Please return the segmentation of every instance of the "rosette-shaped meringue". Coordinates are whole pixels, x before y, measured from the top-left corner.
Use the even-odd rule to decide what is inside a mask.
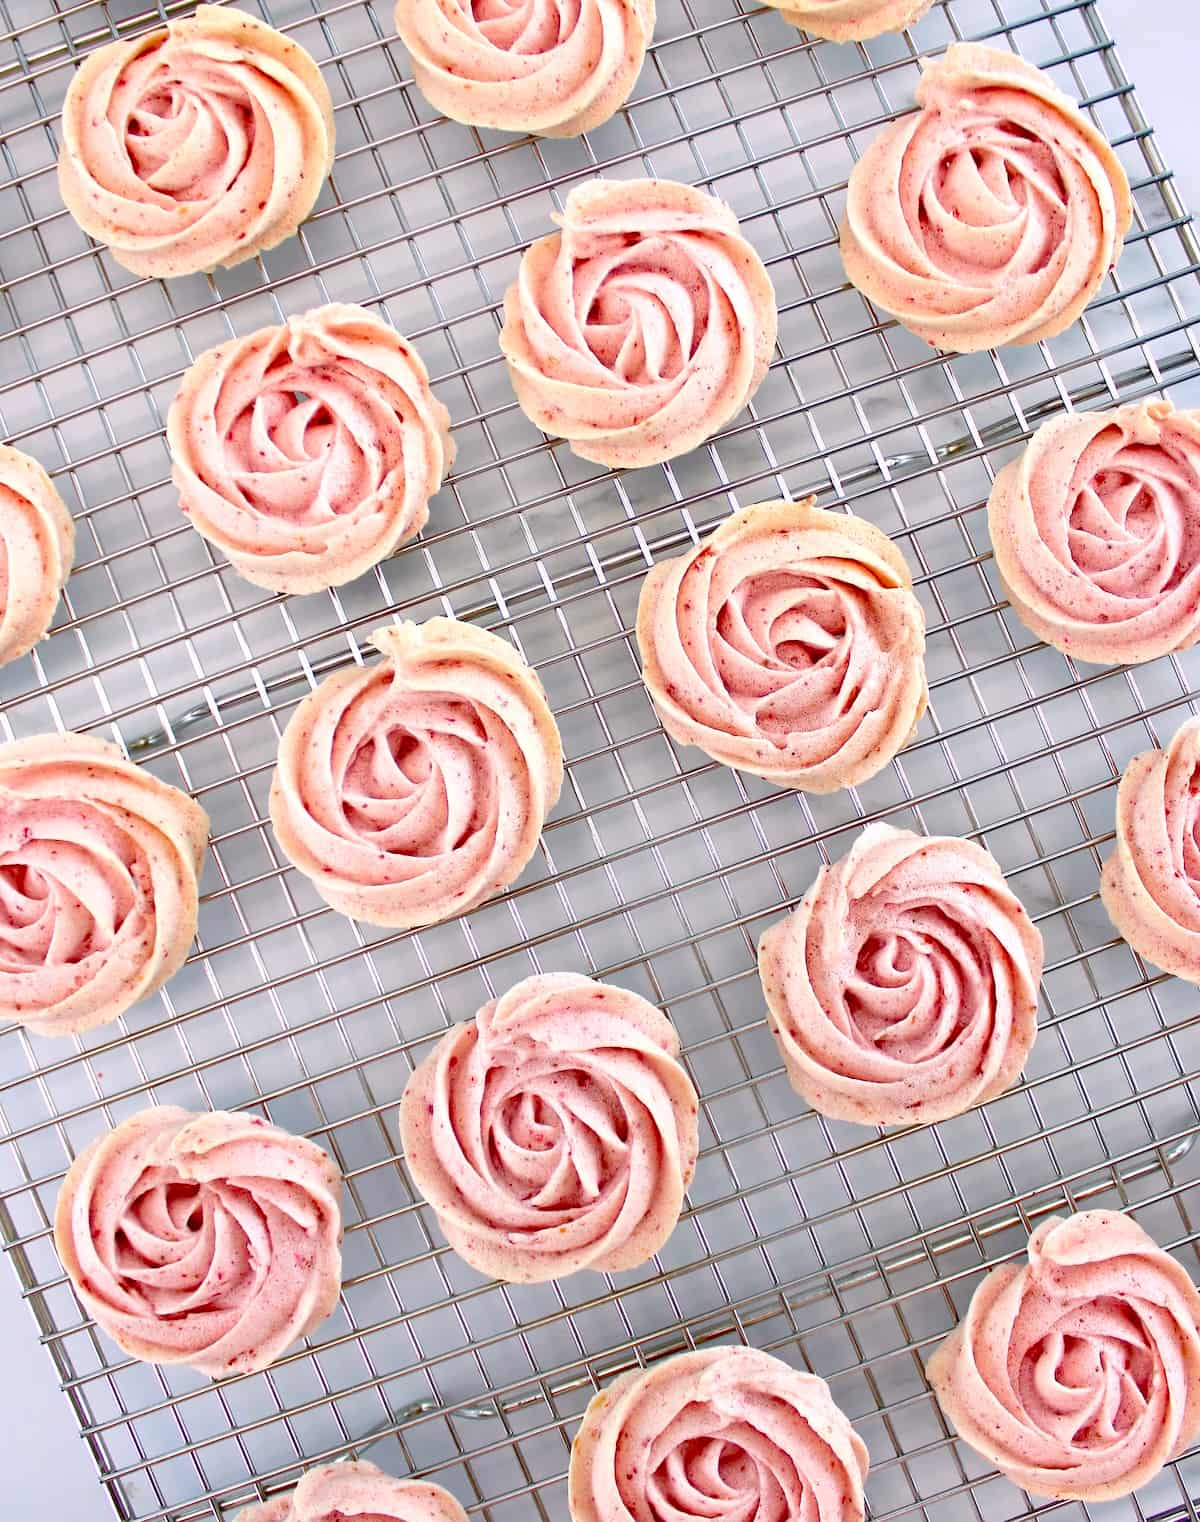
[[[496,635],[441,617],[379,629],[369,638],[385,659],[371,668],[354,667],[329,677],[301,703],[285,728],[270,794],[271,821],[282,850],[332,907],[355,919],[390,927],[417,928],[467,912],[517,878],[536,849],[546,815],[557,800],[563,776],[561,741],[539,680],[510,645]]]
[[[997,566],[1014,611],[1038,637],[1076,659],[1103,664],[1139,663],[1192,646],[1200,636],[1200,412],[1176,412],[1166,400],[1152,400],[1106,412],[1063,415],[1040,427],[1021,456],[999,471],[988,502],[988,520]]]
[[[991,1272],[974,1293],[965,1318],[931,1357],[925,1370],[941,1406],[960,1438],[1033,1496],[1090,1502],[1118,1499],[1150,1481],[1165,1463],[1190,1445],[1200,1431],[1200,1298],[1185,1270],[1129,1217],[1117,1211],[1097,1210],[1045,1221],[1030,1237],[1028,1265],[1007,1264]]]
[[[432,396],[424,363],[403,337],[359,306],[332,304],[209,350],[188,370],[169,413],[167,434],[181,506],[199,532],[222,551],[246,579],[272,590],[302,595],[339,585],[363,573],[424,528],[430,497],[438,490],[453,455],[447,410]]]
[[[838,42],[870,39],[887,32],[899,31],[919,20],[930,8],[933,0],[766,0],[769,4],[780,11],[785,20],[815,36]]]
[[[253,1505],[239,1512],[233,1522],[468,1522],[464,1509],[448,1491],[433,1483],[394,1479],[370,1462],[329,1463],[306,1471],[293,1491],[263,1504]]]
[[[852,171],[840,239],[847,276],[867,297],[918,336],[941,349],[960,352],[1038,341],[1064,331],[1078,318],[1116,260],[1133,215],[1126,173],[1105,138],[1041,70],[1010,53],[974,44],[956,44],[927,65],[916,93],[920,109],[889,124],[868,147]]]
[[[432,105],[446,116],[465,124],[552,137],[577,136],[607,121],[627,99],[639,75],[656,18],[653,0],[473,0],[396,0],[396,29],[409,52],[415,82]]]
[[[704,193],[673,181],[598,181],[573,189],[560,219],[562,231],[533,243],[523,257],[516,282],[507,290],[500,342],[519,403],[530,420],[547,434],[565,438],[578,457],[612,467],[637,467],[667,460],[696,448],[745,406],[767,372],[777,329],[775,296],[768,274],[728,206]]]
[[[434,1210],[450,1245],[478,1271],[509,1282],[536,1282],[560,1278],[584,1268],[614,1272],[640,1265],[658,1251],[676,1225],[694,1169],[698,1146],[696,1093],[679,1059],[679,1039],[667,1016],[633,992],[569,973],[528,977],[479,1011],[474,1022],[453,1027],[415,1071],[402,1096],[400,1123],[405,1159],[417,1188]]]
[[[1152,750],[1135,756],[1127,765],[1119,786],[1116,810],[1116,847],[1103,868],[1101,882],[1102,901],[1115,927],[1135,951],[1164,970],[1194,983],[1200,983],[1200,718],[1186,720],[1164,750]]]
[[[85,1031],[114,1019],[165,983],[183,964],[196,930],[199,874],[208,832],[207,815],[189,796],[127,760],[115,746],[93,738],[71,734],[45,734],[0,745],[0,1012],[42,1035],[63,1035]]]
[[[678,743],[695,745],[717,761],[782,785],[823,794],[860,783],[880,770],[911,739],[926,705],[923,614],[902,555],[882,532],[860,517],[819,510],[810,499],[759,504],[732,514],[711,536],[682,556],[655,564],[642,585],[636,628],[645,682],[664,728]]]
[[[138,1112],[89,1145],[71,1164],[58,1197],[54,1237],[60,1258],[87,1313],[130,1356],[152,1363],[189,1365],[213,1377],[262,1370],[331,1314],[340,1290],[341,1175],[326,1151],[251,1114],[220,1112],[197,1114],[168,1105]]]
[[[9,446],[0,444],[0,666],[27,654],[47,633],[74,558],[74,528],[72,518],[45,470],[36,460]]]
[[[117,261],[138,275],[165,278],[236,264],[291,237],[311,210],[334,160],[333,102],[317,66],[301,46],[245,12],[224,6],[200,5],[194,14],[132,38],[111,43],[87,54],[70,84],[63,109],[58,185],[67,208],[85,233],[109,247]]]
[[[1021,1073],[1036,1034],[1036,1011],[1043,960],[1043,940],[987,850],[958,837],[922,836],[879,823],[864,829],[845,858],[823,869],[793,914],[767,929],[759,944],[759,964],[771,1028],[780,1046],[793,1087],[818,1111],[833,1118],[875,1125],[936,1122],[984,1102],[1009,1088]]]
[[[865,1515],[864,1486],[868,1465],[867,1449],[820,1377],[795,1371],[776,1357],[743,1346],[723,1346],[673,1357],[649,1369],[623,1374],[592,1398],[573,1444],[568,1482],[571,1522],[625,1522],[654,1518],[664,1522],[749,1522],[860,1522]]]

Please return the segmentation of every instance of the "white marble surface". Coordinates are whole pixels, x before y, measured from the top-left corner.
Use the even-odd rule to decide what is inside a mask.
[[[37,1346],[33,1319],[19,1298],[11,1269],[0,1270],[0,1343],[8,1372],[0,1392],[0,1448],[5,1460],[2,1515],[43,1515],[61,1522],[105,1522],[111,1514],[65,1399],[59,1394],[46,1353]],[[1183,197],[1192,208],[1200,208],[1200,153],[1188,91],[1194,88],[1194,48],[1180,45],[1187,40],[1200,44],[1200,21],[1195,0],[1101,0],[1102,10],[1119,45],[1124,66],[1138,88],[1142,106],[1155,129],[1162,154],[1175,171]]]

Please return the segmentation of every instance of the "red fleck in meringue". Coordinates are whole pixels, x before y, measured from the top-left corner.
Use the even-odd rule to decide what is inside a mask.
[[[723,1518],[728,1522],[861,1522],[865,1514],[864,1485],[868,1467],[867,1449],[821,1378],[796,1371],[775,1357],[743,1346],[722,1346],[672,1357],[647,1370],[624,1373],[591,1400],[573,1444],[568,1482],[571,1522],[624,1522],[653,1517],[685,1522]]]
[[[1036,1012],[1043,961],[1043,939],[986,849],[956,837],[927,837],[877,823],[863,831],[845,858],[823,869],[794,912],[768,929],[759,942],[759,965],[772,1031],[780,1046],[792,1085],[814,1109],[832,1118],[874,1125],[934,1123],[985,1102],[1008,1089],[1020,1075],[1036,1035]]]
[[[976,1290],[964,1319],[928,1360],[926,1374],[943,1409],[959,1437],[1031,1495],[1086,1502],[1116,1500],[1148,1482],[1200,1433],[1200,1297],[1184,1269],[1131,1218],[1117,1211],[1097,1210],[1045,1221],[1030,1237],[1028,1265],[1007,1264],[992,1271]]]
[[[9,446],[0,445],[0,666],[26,654],[47,634],[75,556],[73,519],[44,469],[36,460]]]
[[[467,912],[516,879],[537,847],[546,814],[558,799],[563,772],[560,736],[538,678],[509,644],[498,636],[445,617],[419,624],[406,623],[381,629],[369,638],[385,659],[370,668],[353,667],[330,677],[301,703],[284,730],[270,796],[271,822],[284,853],[331,906],[352,918],[390,927],[421,927]]]
[[[924,618],[902,555],[881,531],[859,517],[819,510],[810,499],[759,504],[734,513],[708,538],[680,557],[656,564],[643,582],[636,626],[645,682],[663,726],[677,743],[696,745],[715,760],[781,785],[824,794],[862,782],[878,771],[910,740],[925,709]]]
[[[1015,612],[1038,637],[1076,659],[1103,664],[1139,663],[1192,646],[1200,636],[1200,412],[1176,412],[1168,401],[1155,399],[1100,413],[1065,414],[1040,427],[1021,456],[998,473],[988,502],[988,521],[999,573]]]
[[[87,54],[72,80],[63,107],[59,186],[65,205],[85,233],[109,247],[117,261],[138,275],[161,279],[236,264],[291,237],[312,209],[334,159],[334,124],[331,98],[316,63],[301,46],[247,13],[227,6],[200,5],[194,14],[127,40],[113,42]]]
[[[433,1483],[394,1479],[369,1462],[341,1462],[314,1467],[305,1473],[293,1491],[262,1504],[253,1505],[239,1512],[233,1522],[468,1522],[464,1509],[448,1491]]]
[[[552,137],[577,136],[607,121],[627,99],[638,77],[655,23],[655,0],[479,0],[396,0],[395,27],[410,54],[415,82],[432,105],[446,116],[465,124]]]
[[[1115,927],[1135,951],[1166,971],[1194,983],[1200,983],[1200,718],[1184,722],[1165,749],[1145,751],[1129,761],[1119,785],[1116,809],[1116,848],[1104,865],[1101,881],[1102,901]]]
[[[127,1354],[146,1362],[189,1365],[212,1377],[262,1370],[322,1322],[334,1308],[340,1290],[341,1175],[326,1151],[251,1114],[218,1112],[194,1115],[172,1105],[141,1110],[90,1144],[73,1162],[62,1185],[55,1212],[55,1240],[60,1258],[86,1311]]]
[[[113,744],[73,734],[43,734],[0,745],[0,1010],[42,1036],[82,1032],[113,1020],[164,984],[183,964],[196,930],[199,874],[208,832],[207,815],[190,797],[127,760]]]
[[[637,994],[570,973],[530,976],[480,1010],[474,1022],[453,1027],[416,1070],[401,1097],[400,1124],[405,1159],[417,1188],[434,1210],[451,1247],[478,1271],[513,1283],[558,1279],[584,1268],[614,1272],[640,1265],[660,1249],[676,1225],[697,1157],[697,1096],[679,1059],[679,1038],[667,1017]]]
[[[870,39],[887,32],[899,31],[919,20],[930,8],[933,0],[767,0],[779,10],[785,20],[817,37],[839,42]]]
[[[771,279],[728,206],[693,188],[667,180],[597,181],[572,190],[560,219],[562,231],[535,242],[523,256],[518,277],[507,293],[500,343],[520,405],[530,420],[547,434],[565,438],[578,457],[612,467],[637,467],[667,460],[694,449],[743,409],[766,374],[776,335],[777,312]]]
[[[426,370],[416,351],[396,331],[358,306],[331,304],[205,352],[186,373],[168,416],[168,440],[182,508],[199,532],[223,552],[246,579],[272,590],[298,594],[320,591],[358,576],[417,534],[427,522],[429,498],[438,490],[453,456],[448,412],[431,394]]]
[[[920,109],[891,123],[871,142],[851,173],[840,245],[848,277],[867,297],[919,337],[940,348],[958,353],[1038,341],[1061,332],[1077,320],[1116,260],[1133,215],[1126,173],[1107,141],[1041,70],[1010,53],[975,44],[956,44],[926,66],[916,94]]]

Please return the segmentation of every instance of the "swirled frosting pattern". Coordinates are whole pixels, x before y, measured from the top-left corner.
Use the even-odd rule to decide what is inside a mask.
[[[275,591],[309,594],[355,578],[419,532],[428,518],[428,500],[438,489],[452,457],[447,410],[432,396],[424,364],[404,338],[362,308],[334,303],[205,352],[187,372],[168,416],[168,439],[181,506],[199,532],[222,551],[246,579]]]
[[[396,928],[429,925],[470,910],[517,878],[537,847],[545,817],[557,800],[564,772],[559,734],[537,676],[502,638],[451,619],[434,618],[420,625],[407,623],[378,630],[370,639],[385,659],[374,667],[337,672],[301,703],[283,733],[270,798],[271,823],[286,855],[331,906],[354,919]]]
[[[74,530],[72,518],[45,470],[36,460],[13,448],[0,444],[0,666],[27,654],[47,633],[74,558]]]
[[[731,208],[698,190],[670,181],[599,181],[572,190],[561,219],[561,231],[534,243],[523,256],[517,280],[506,293],[501,345],[518,400],[529,419],[547,434],[564,438],[580,458],[613,467],[636,467],[664,461],[696,448],[744,407],[766,374],[776,335],[777,315],[773,288],[761,260],[741,232]]]
[[[1192,646],[1200,636],[1200,412],[1176,412],[1168,401],[1155,399],[1106,412],[1063,415],[1041,426],[1022,455],[999,471],[988,502],[988,518],[997,567],[1015,612],[1038,637],[1076,659],[1105,664],[1139,663]]]
[[[1192,718],[1181,726],[1165,749],[1138,754],[1127,765],[1117,793],[1115,849],[1104,865],[1101,881],[1102,901],[1116,929],[1138,953],[1169,973],[1200,984],[1200,719]]]
[[[568,1498],[573,1522],[750,1522],[863,1522],[867,1450],[821,1378],[796,1371],[770,1355],[743,1346],[723,1346],[676,1356],[649,1369],[624,1374],[592,1398],[572,1447]]]
[[[927,1376],[958,1436],[1033,1496],[1090,1502],[1118,1499],[1145,1484],[1200,1433],[1200,1297],[1183,1267],[1157,1245],[1133,1219],[1119,1212],[1099,1210],[1046,1221],[1030,1237],[1028,1265],[1006,1264],[990,1273],[973,1295],[966,1317],[928,1361]]]
[[[139,276],[165,278],[234,265],[291,237],[312,208],[333,162],[334,126],[331,97],[317,66],[301,46],[245,12],[224,6],[200,5],[193,15],[133,38],[110,43],[87,55],[70,83],[63,109],[59,183],[64,203],[84,232],[109,247],[117,261]]]
[[[815,36],[838,42],[870,39],[888,32],[899,31],[913,24],[929,10],[933,0],[767,0],[789,22]]]
[[[868,146],[851,174],[840,239],[847,276],[868,298],[929,344],[954,353],[1038,341],[1061,332],[1077,320],[1117,257],[1133,216],[1127,175],[1106,140],[1042,71],[1014,55],[975,44],[956,44],[926,66],[916,94],[920,109],[891,123]]]
[[[480,1010],[474,1022],[453,1027],[412,1075],[402,1098],[400,1121],[405,1158],[417,1188],[433,1208],[450,1245],[478,1271],[509,1282],[545,1282],[586,1268],[615,1272],[642,1264],[662,1246],[677,1222],[697,1158],[697,1096],[679,1058],[679,1039],[667,1017],[637,994],[569,973],[530,976]]]
[[[68,1170],[56,1205],[55,1238],[60,1258],[85,1309],[127,1354],[150,1363],[189,1365],[212,1377],[262,1370],[331,1314],[340,1290],[341,1177],[330,1156],[319,1147],[250,1114],[219,1112],[198,1114],[168,1105],[141,1110],[85,1148]]]
[[[577,136],[606,122],[628,97],[638,77],[655,23],[654,0],[396,0],[396,29],[409,52],[415,81],[430,103],[446,116],[465,124],[552,137]]]
[[[793,914],[768,929],[759,943],[759,966],[772,1029],[783,1054],[792,1084],[814,1109],[836,1119],[879,1125],[934,1122],[958,1114],[1007,1090],[1021,1073],[1036,1034],[1036,1011],[1043,960],[1043,940],[987,850],[955,837],[927,837],[877,823],[863,831],[845,858],[823,869]]]
[[[199,873],[208,833],[208,817],[187,795],[125,759],[115,745],[75,734],[46,734],[0,745],[0,1009],[42,1036],[78,1033],[111,1021],[166,982],[184,961],[196,930]]]
[[[464,1509],[450,1493],[436,1484],[392,1478],[373,1464],[359,1461],[327,1464],[306,1471],[293,1491],[262,1504],[253,1505],[239,1512],[233,1522],[468,1522]]]
[[[860,783],[881,769],[912,736],[926,705],[923,616],[904,558],[884,534],[862,518],[819,510],[811,499],[754,505],[732,515],[714,533],[683,556],[656,564],[643,582],[636,624],[643,676],[664,729],[678,743],[695,745],[719,762],[776,783],[822,794]]]

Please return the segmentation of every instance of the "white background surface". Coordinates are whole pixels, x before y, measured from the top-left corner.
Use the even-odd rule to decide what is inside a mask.
[[[50,1358],[37,1344],[33,1319],[19,1298],[11,1269],[0,1270],[0,1347],[4,1355],[4,1377],[0,1390],[0,1453],[5,1461],[0,1493],[0,1517],[43,1516],[57,1522],[107,1522],[112,1513],[96,1479],[87,1449],[78,1437],[71,1411],[53,1379]],[[1200,39],[1200,18],[1196,0],[1101,0],[1101,9],[1118,44],[1124,67],[1137,87],[1143,111],[1155,130],[1160,152],[1173,169],[1185,203],[1200,212],[1200,146],[1195,127],[1195,51]]]

